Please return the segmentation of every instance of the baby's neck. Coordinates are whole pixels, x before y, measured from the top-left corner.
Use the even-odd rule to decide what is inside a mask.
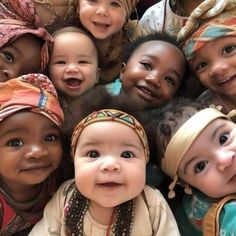
[[[22,202],[22,203],[31,201],[36,198],[39,194],[41,190],[41,185],[24,186],[18,187],[10,187],[6,185],[1,181],[0,180],[0,185],[3,190],[13,199],[18,202]]]
[[[100,224],[105,225],[109,225],[109,224],[111,220],[112,214],[113,216],[113,211],[116,209],[112,207],[111,208],[107,207],[103,207],[99,205],[96,203],[94,203],[91,201],[89,206],[89,210],[90,214],[95,221]],[[111,223],[113,223],[112,221]]]
[[[223,111],[221,112],[227,113],[234,109],[236,109],[236,98],[234,96],[228,97],[221,94],[217,94],[215,95],[217,99],[222,106],[223,107]]]

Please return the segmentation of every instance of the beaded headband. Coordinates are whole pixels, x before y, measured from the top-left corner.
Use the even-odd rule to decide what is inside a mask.
[[[161,168],[166,174],[174,180],[169,186],[169,190],[168,198],[172,198],[175,196],[174,187],[178,180],[177,170],[181,161],[185,154],[191,146],[198,136],[206,127],[209,123],[218,118],[224,118],[229,119],[233,112],[227,115],[225,115],[216,109],[214,108],[207,108],[198,112],[185,122],[177,131],[173,136],[168,144],[163,159],[162,157]],[[183,184],[185,185],[185,192],[191,194],[191,190],[187,184]]]
[[[137,119],[130,115],[122,111],[113,109],[102,109],[104,110],[96,111],[94,112],[89,115],[80,122],[77,125],[73,132],[72,137],[72,142],[71,146],[72,150],[72,157],[74,158],[76,147],[76,146],[78,139],[82,132],[84,128],[96,122],[114,121],[125,125],[129,127],[136,132],[136,133],[139,137],[143,146],[146,158],[146,162],[148,162],[149,158],[149,149],[147,137],[144,129],[141,124],[137,121]]]

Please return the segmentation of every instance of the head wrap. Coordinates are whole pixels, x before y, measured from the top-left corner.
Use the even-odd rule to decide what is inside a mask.
[[[193,57],[195,53],[209,42],[221,37],[230,36],[236,36],[236,17],[235,19],[236,11],[236,0],[205,0],[191,13],[185,26],[181,30],[178,35],[178,40],[182,46],[188,61]]]
[[[24,109],[28,109],[33,112],[42,114],[48,118],[58,126],[61,128],[64,117],[63,113],[58,100],[56,91],[52,83],[46,75],[40,74],[27,74],[14,79],[9,80],[5,82],[0,82],[0,121],[16,112]]]
[[[186,153],[202,131],[213,121],[218,118],[230,119],[231,117],[236,115],[234,110],[227,115],[223,114],[218,110],[214,108],[207,108],[200,111],[195,114],[184,123],[177,131],[173,136],[168,144],[163,159],[162,157],[161,167],[164,172],[174,181],[168,186],[170,191],[168,195],[169,198],[173,198],[175,196],[174,187],[178,180],[177,172],[179,165],[183,158]],[[187,193],[191,193],[188,185],[185,184],[186,189],[185,189]]]
[[[120,123],[129,127],[136,132],[136,133],[140,139],[145,153],[146,158],[146,162],[148,162],[149,158],[149,149],[147,137],[144,129],[141,124],[137,121],[137,119],[130,115],[122,111],[113,109],[102,109],[104,110],[96,111],[94,112],[89,115],[80,122],[77,125],[72,135],[72,145],[71,143],[72,151],[72,157],[74,158],[76,147],[77,142],[84,128],[96,122],[100,122],[111,121]]]
[[[48,50],[48,44],[52,44],[53,40],[49,33],[47,31],[41,24],[39,17],[36,15],[33,3],[33,1],[29,0],[19,1],[21,0],[1,0],[0,5],[0,48],[7,44],[12,42],[19,37],[27,33],[32,34],[44,40],[44,44],[41,51],[41,69],[43,72],[46,68],[49,59]]]
[[[139,0],[122,0],[123,3],[125,7],[125,9],[127,13],[127,17],[128,19],[135,8]]]

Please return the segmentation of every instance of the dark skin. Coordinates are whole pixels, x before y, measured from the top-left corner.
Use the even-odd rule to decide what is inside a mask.
[[[193,0],[195,1],[187,0],[179,0],[182,4],[184,8],[188,15],[190,15],[190,14],[193,10],[194,9],[205,0]]]

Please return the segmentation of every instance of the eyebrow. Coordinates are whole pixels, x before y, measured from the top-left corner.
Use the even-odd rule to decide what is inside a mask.
[[[175,74],[178,78],[181,78],[182,77],[178,71],[172,68],[170,68],[170,72]],[[160,61],[158,60],[160,59],[152,55],[145,54],[142,56],[145,56],[156,61]]]
[[[220,129],[225,126],[225,124],[221,124],[217,126],[212,133],[210,137],[211,142],[213,140]],[[184,169],[184,173],[186,176],[187,169],[190,164],[198,157],[196,156],[192,158],[185,164]]]
[[[221,124],[217,126],[211,136],[211,140],[213,140],[215,137],[218,131],[225,126],[227,125],[225,124]]]

